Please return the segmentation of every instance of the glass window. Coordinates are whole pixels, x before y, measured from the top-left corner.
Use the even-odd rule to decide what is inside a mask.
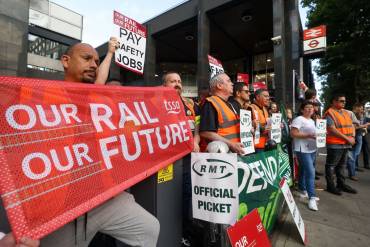
[[[41,37],[32,34],[28,34],[28,52],[34,54],[42,56],[51,58],[57,60],[59,60],[66,50],[67,50],[68,46],[64,44],[60,43]]]

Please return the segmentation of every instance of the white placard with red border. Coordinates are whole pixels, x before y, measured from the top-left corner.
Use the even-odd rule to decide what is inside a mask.
[[[285,178],[283,178],[280,183],[280,188],[284,196],[285,200],[292,215],[294,221],[296,225],[303,242],[306,246],[307,242],[307,237],[306,232],[305,225],[298,208],[295,202],[292,194]]]
[[[210,67],[210,78],[214,77],[216,75],[224,72],[224,70],[221,61],[209,55],[208,54],[208,58]]]
[[[146,27],[137,22],[136,21],[125,16],[114,10],[113,15],[113,22],[115,25],[115,34],[114,36],[119,38],[120,43],[118,48],[115,53],[115,61],[118,65],[123,67],[131,71],[136,73],[143,74],[144,70],[145,55],[146,47],[146,42],[147,32]]]

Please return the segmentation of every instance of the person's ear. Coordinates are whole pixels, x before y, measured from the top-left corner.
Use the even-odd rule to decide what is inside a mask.
[[[63,56],[62,54],[61,61],[62,65],[64,69],[68,69],[69,62],[70,60],[70,56],[69,56],[65,54]]]
[[[217,89],[222,89],[223,87],[223,83],[222,82],[218,82],[217,85]]]

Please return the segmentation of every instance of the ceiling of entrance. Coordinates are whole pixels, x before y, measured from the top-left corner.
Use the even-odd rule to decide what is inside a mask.
[[[269,52],[273,50],[271,41],[273,25],[272,0],[245,0],[241,1],[237,0],[208,12],[210,24],[210,54],[224,61],[242,58],[248,55]],[[197,18],[193,17],[187,21],[181,23],[155,35],[156,44],[157,50],[156,54],[158,63],[168,62],[191,63],[196,63],[197,59]]]

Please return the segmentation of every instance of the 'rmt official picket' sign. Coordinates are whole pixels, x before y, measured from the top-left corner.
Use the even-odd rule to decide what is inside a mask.
[[[146,38],[147,34],[146,27],[131,19],[123,15],[118,12],[114,11],[113,16],[113,21],[116,27],[116,34],[115,36],[119,37],[120,43],[119,47],[115,53],[115,62],[119,65],[127,69],[140,74],[143,74],[144,68],[145,55],[146,45]]]
[[[93,208],[187,154],[192,150],[192,134],[186,118],[181,100],[174,90],[160,87],[152,88],[112,87],[11,77],[0,77],[0,182],[1,196],[13,231],[16,237],[27,236],[38,239]],[[169,101],[173,107],[169,110],[166,106]]]
[[[236,154],[216,153],[191,153],[191,170],[192,192],[192,199],[193,217],[199,219],[215,223],[226,224],[234,224],[237,219],[238,207],[238,184],[237,156]]]

